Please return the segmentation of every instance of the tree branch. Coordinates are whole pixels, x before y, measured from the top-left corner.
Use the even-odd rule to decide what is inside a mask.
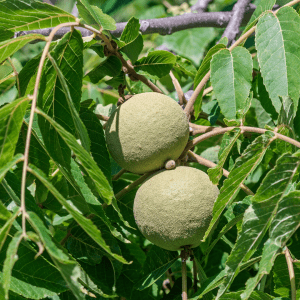
[[[224,28],[228,25],[233,13],[224,11],[226,12],[210,12],[192,13],[188,13],[178,16],[155,19],[150,19],[140,20],[140,32],[145,35],[146,34],[158,33],[162,35],[171,34],[175,32],[187,29],[202,27],[211,27]],[[38,33],[45,36],[50,35],[52,28],[47,28],[45,29],[26,31],[21,31],[15,34],[15,37],[32,33]],[[244,26],[250,20],[251,16],[256,8],[256,6],[251,4],[246,10],[242,23]],[[120,37],[127,23],[127,22],[116,23],[116,30],[110,32],[116,37]],[[55,39],[59,39],[70,30],[67,28],[62,28],[56,32]],[[79,28],[83,37],[90,36],[92,32],[86,28]]]
[[[203,12],[205,12],[206,11],[208,6],[212,1],[213,0],[198,0],[197,3],[192,6],[191,7],[191,11],[197,11],[198,13]]]
[[[293,265],[293,260],[291,256],[288,248],[286,247],[285,251],[285,256],[288,267],[289,274],[291,285],[291,298],[292,300],[296,300],[296,290],[295,275]]]
[[[231,130],[235,128],[240,128],[243,132],[247,132],[263,134],[268,130],[260,128],[244,126],[236,127],[230,127],[222,128],[216,127],[204,126],[193,124],[194,132],[193,130],[193,135],[195,135],[201,133],[205,133],[200,136],[192,140],[191,147],[191,148],[202,141],[213,136],[219,135]],[[276,132],[273,132],[276,138],[280,139],[293,145],[299,148],[300,148],[300,142],[291,138]]]
[[[239,28],[241,24],[245,14],[247,6],[250,4],[251,0],[238,0],[236,4],[234,6],[232,11],[233,13],[232,17],[222,36],[223,37],[227,37],[228,39],[228,45],[231,45],[232,41],[234,41],[235,38],[239,32]]]
[[[207,168],[212,168],[216,166],[216,164],[198,155],[191,151],[188,151],[188,156],[193,160],[204,166],[209,167]],[[240,188],[248,195],[254,195],[254,194],[248,187],[243,184],[240,184]],[[223,175],[228,178],[229,174],[229,173],[227,170],[223,169]]]

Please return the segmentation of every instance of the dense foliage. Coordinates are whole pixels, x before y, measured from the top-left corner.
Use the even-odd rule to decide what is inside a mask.
[[[0,299],[79,299],[181,299],[183,290],[187,290],[188,299],[300,299],[300,181],[299,177],[300,155],[300,21],[298,1],[289,2],[281,0],[274,11],[275,0],[255,0],[256,10],[236,41],[232,43],[222,36],[223,28],[195,28],[178,31],[170,35],[142,34],[139,20],[170,17],[191,12],[191,5],[197,2],[163,1],[115,1],[77,0],[78,18],[71,14],[75,1],[57,1],[57,6],[34,0],[2,0],[0,4],[0,287]],[[138,229],[133,216],[133,201],[138,187],[150,174],[137,175],[121,169],[108,153],[104,131],[105,123],[118,104],[128,100],[128,96],[150,91],[161,92],[179,102],[190,121],[190,137],[184,152],[176,163],[204,170],[221,191],[214,205],[212,219],[201,244],[190,253],[163,250],[147,241]],[[216,0],[208,6],[209,11],[230,11],[236,1]],[[121,34],[112,34],[116,28],[116,22],[127,21]],[[54,28],[49,36],[41,34],[44,28]],[[69,28],[63,36],[58,36],[60,28]]]

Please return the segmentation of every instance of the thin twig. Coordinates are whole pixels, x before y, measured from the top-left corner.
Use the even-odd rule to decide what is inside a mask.
[[[211,137],[221,134],[223,134],[236,128],[240,128],[242,132],[247,132],[263,134],[268,131],[271,131],[265,129],[253,127],[244,126],[236,127],[229,127],[223,128],[206,126],[202,126],[194,124],[193,123],[193,127],[196,128],[193,132],[192,134],[195,135],[201,133],[205,133],[200,136],[193,139],[189,146],[190,148],[188,149],[190,149],[197,144]],[[300,148],[300,142],[296,141],[296,140],[276,132],[273,132],[276,138],[280,139],[293,145],[299,148]]]
[[[172,71],[170,71],[170,76],[172,80],[174,86],[177,93],[180,105],[184,105],[188,102],[187,101],[185,97],[181,87],[178,81],[174,75]]]
[[[191,5],[191,10],[193,11],[197,11],[199,13],[204,12],[206,11],[208,6],[212,1],[213,0],[198,0],[197,3],[192,6]]]
[[[12,67],[14,72],[14,74],[16,77],[17,86],[18,92],[19,97],[21,97],[21,91],[20,87],[19,76],[18,76],[19,74],[16,68],[15,67],[13,62],[11,58],[9,57],[8,56],[8,60]]]
[[[191,112],[193,108],[194,103],[196,100],[201,91],[204,87],[210,77],[210,71],[211,73],[210,69],[208,72],[203,78],[196,88],[187,105],[185,110],[184,110],[189,120]],[[257,26],[253,26],[253,27],[240,37],[235,43],[230,46],[229,51],[233,50],[236,47],[255,32]],[[288,3],[284,6],[291,6],[299,2],[300,2],[300,0],[295,0],[293,1]],[[274,12],[276,14],[278,10]]]
[[[192,159],[199,163],[200,164],[209,168],[212,168],[216,166],[216,164],[198,155],[191,151],[188,151],[188,156]],[[254,195],[254,194],[248,187],[243,184],[240,184],[240,188],[248,195]],[[223,175],[228,178],[229,174],[229,172],[223,168]]]
[[[188,300],[187,289],[187,277],[186,260],[186,251],[185,249],[181,251],[181,255],[182,269],[182,300]]]
[[[114,181],[118,180],[126,171],[125,169],[121,169],[118,173],[113,176],[112,179]]]
[[[288,268],[291,285],[291,300],[296,300],[296,290],[295,275],[293,265],[293,260],[291,256],[288,248],[286,247],[285,251],[285,256]]]
[[[59,25],[54,28],[49,36],[41,57],[37,73],[36,81],[35,82],[34,91],[32,96],[32,100],[30,118],[28,123],[28,127],[25,145],[24,160],[23,168],[22,172],[21,191],[21,202],[22,220],[22,224],[23,236],[26,237],[26,220],[27,216],[25,204],[26,179],[29,158],[29,154],[31,135],[34,116],[37,100],[39,84],[41,79],[43,65],[50,47],[50,45],[54,37],[56,32],[61,28],[65,26],[70,26],[79,25],[79,22],[71,22],[69,23],[64,23]]]
[[[228,24],[232,15],[232,11],[225,11],[223,12],[211,12],[191,13],[187,13],[178,16],[154,19],[148,19],[140,20],[140,31],[143,35],[157,33],[162,35],[171,34],[178,31],[194,28],[203,27],[208,27],[225,28]],[[33,33],[37,33],[42,35],[47,36],[52,32],[50,28],[45,29],[34,30],[28,31],[21,31],[16,34],[16,37]],[[127,22],[116,23],[116,30],[110,32],[114,37],[120,37],[124,29],[127,24]],[[247,9],[242,24],[246,25],[250,19],[256,7],[255,5],[251,4]],[[68,29],[62,29],[57,32],[55,39],[59,39],[66,33],[70,30]],[[81,33],[83,37],[91,35],[91,31],[86,28],[80,28]]]
[[[148,172],[150,173],[147,173],[142,176],[135,181],[130,184],[123,189],[115,195],[115,197],[117,200],[124,196],[125,194],[129,192],[142,183],[150,176],[154,173],[152,172]]]
[[[193,285],[194,293],[196,293],[197,289],[197,285],[198,281],[197,276],[198,271],[197,268],[197,264],[195,258],[193,260]]]
[[[132,64],[125,60],[122,55],[118,50],[113,47],[109,39],[101,31],[97,30],[90,26],[85,24],[80,24],[80,27],[81,26],[89,30],[90,30],[96,34],[104,41],[107,46],[108,49],[112,55],[114,55],[120,59],[122,63],[124,69],[127,70],[127,73],[136,79],[139,80],[149,87],[153,91],[158,93],[162,93],[162,91],[154,84],[144,76],[140,74],[136,73]]]
[[[228,39],[228,45],[231,45],[232,42],[235,38],[239,32],[239,29],[243,18],[246,11],[246,7],[250,4],[251,0],[238,0],[236,4],[234,5],[233,9],[233,13],[232,17],[227,26],[222,36],[223,37],[227,37]]]
[[[110,120],[109,119],[109,118],[110,117],[106,116],[96,113],[95,114],[99,120],[106,121]]]

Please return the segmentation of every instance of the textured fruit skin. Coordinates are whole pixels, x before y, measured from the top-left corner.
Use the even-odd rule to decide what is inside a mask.
[[[154,244],[162,248],[173,251],[182,249],[184,246],[197,247],[203,237],[212,217],[212,211],[214,203],[219,193],[218,189],[209,179],[208,175],[202,171],[191,167],[180,166],[172,170],[163,170],[156,173],[141,185],[136,194],[133,208],[135,220],[142,234],[150,241]]]
[[[180,106],[172,99],[165,95],[153,92],[135,95],[116,109],[107,122],[105,131],[108,149],[111,155],[122,168],[134,173],[141,174],[162,168],[167,160],[175,160],[180,156],[186,145],[189,135],[189,127],[187,118]]]

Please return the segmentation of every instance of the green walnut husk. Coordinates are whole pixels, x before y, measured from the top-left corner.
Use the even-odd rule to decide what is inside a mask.
[[[136,194],[134,201],[134,216],[138,227],[143,235],[152,243],[164,249],[174,251],[181,250],[186,246],[193,248],[199,246],[212,218],[212,212],[214,203],[219,193],[218,189],[210,180],[207,174],[200,170],[190,167],[181,166],[171,170],[164,170],[156,173],[141,185]]]
[[[135,95],[116,109],[107,122],[105,133],[109,152],[115,161],[123,168],[134,173],[141,174],[162,168],[167,160],[176,160],[181,154],[185,147],[189,137],[189,128],[188,121],[185,114],[179,105],[172,99],[165,95],[153,92]]]

